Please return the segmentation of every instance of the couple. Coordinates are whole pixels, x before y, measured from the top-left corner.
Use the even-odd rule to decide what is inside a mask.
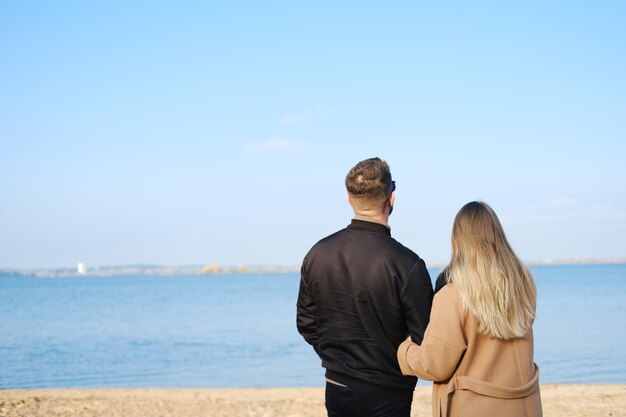
[[[458,212],[453,224],[451,262],[438,277],[434,299],[431,281],[425,263],[419,256],[393,239],[387,221],[393,209],[395,185],[387,163],[377,157],[360,162],[349,171],[345,180],[349,201],[356,215],[348,227],[319,241],[304,258],[297,307],[297,328],[306,341],[312,345],[326,369],[326,406],[329,417],[409,417],[416,376],[433,382],[433,416],[491,417],[542,416],[538,378],[538,370],[533,361],[533,342],[532,327],[536,306],[536,291],[532,276],[511,249],[496,215],[486,203],[470,202]]]

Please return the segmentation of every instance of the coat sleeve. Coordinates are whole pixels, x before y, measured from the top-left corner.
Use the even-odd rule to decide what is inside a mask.
[[[453,374],[467,347],[466,340],[463,329],[463,318],[454,294],[455,290],[451,285],[447,285],[437,293],[434,299],[430,322],[423,340],[421,346],[415,343],[409,338],[401,344],[398,350],[398,359],[402,373],[406,375],[416,376],[428,380],[439,382],[448,380]]]
[[[301,277],[297,305],[297,329],[307,342],[312,345],[316,352],[318,351],[318,341],[316,327],[316,304],[314,299],[311,294],[311,290],[307,281],[305,263],[302,264],[301,271]]]
[[[414,341],[421,343],[428,324],[431,310],[433,295],[433,291],[429,273],[423,260],[419,258],[404,281],[400,290],[400,298],[409,334]]]

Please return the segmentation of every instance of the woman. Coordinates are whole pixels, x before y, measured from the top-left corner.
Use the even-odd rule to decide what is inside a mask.
[[[532,329],[536,308],[536,289],[531,274],[514,253],[507,240],[496,214],[486,203],[472,202],[462,207],[455,219],[452,234],[452,259],[444,272],[445,284],[434,297],[430,321],[420,347],[408,339],[398,348],[398,358],[402,373],[433,381],[433,416],[491,417],[543,416],[538,379],[539,371],[533,360],[533,334]]]

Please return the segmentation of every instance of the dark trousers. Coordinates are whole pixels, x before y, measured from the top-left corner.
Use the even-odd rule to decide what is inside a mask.
[[[328,417],[410,417],[411,405],[411,401],[401,401],[385,399],[362,393],[353,390],[348,387],[343,387],[327,382],[326,387],[325,403],[328,414]]]

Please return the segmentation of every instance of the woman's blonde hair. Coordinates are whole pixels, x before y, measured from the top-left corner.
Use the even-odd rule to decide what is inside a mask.
[[[503,229],[497,216],[490,206],[482,202],[470,202],[461,208],[455,218],[452,233],[452,258],[447,270],[447,281],[453,283],[458,289],[462,297],[465,310],[470,312],[478,319],[480,332],[488,336],[507,340],[524,336],[532,325],[536,310],[536,289],[532,275],[515,254],[508,242]]]

